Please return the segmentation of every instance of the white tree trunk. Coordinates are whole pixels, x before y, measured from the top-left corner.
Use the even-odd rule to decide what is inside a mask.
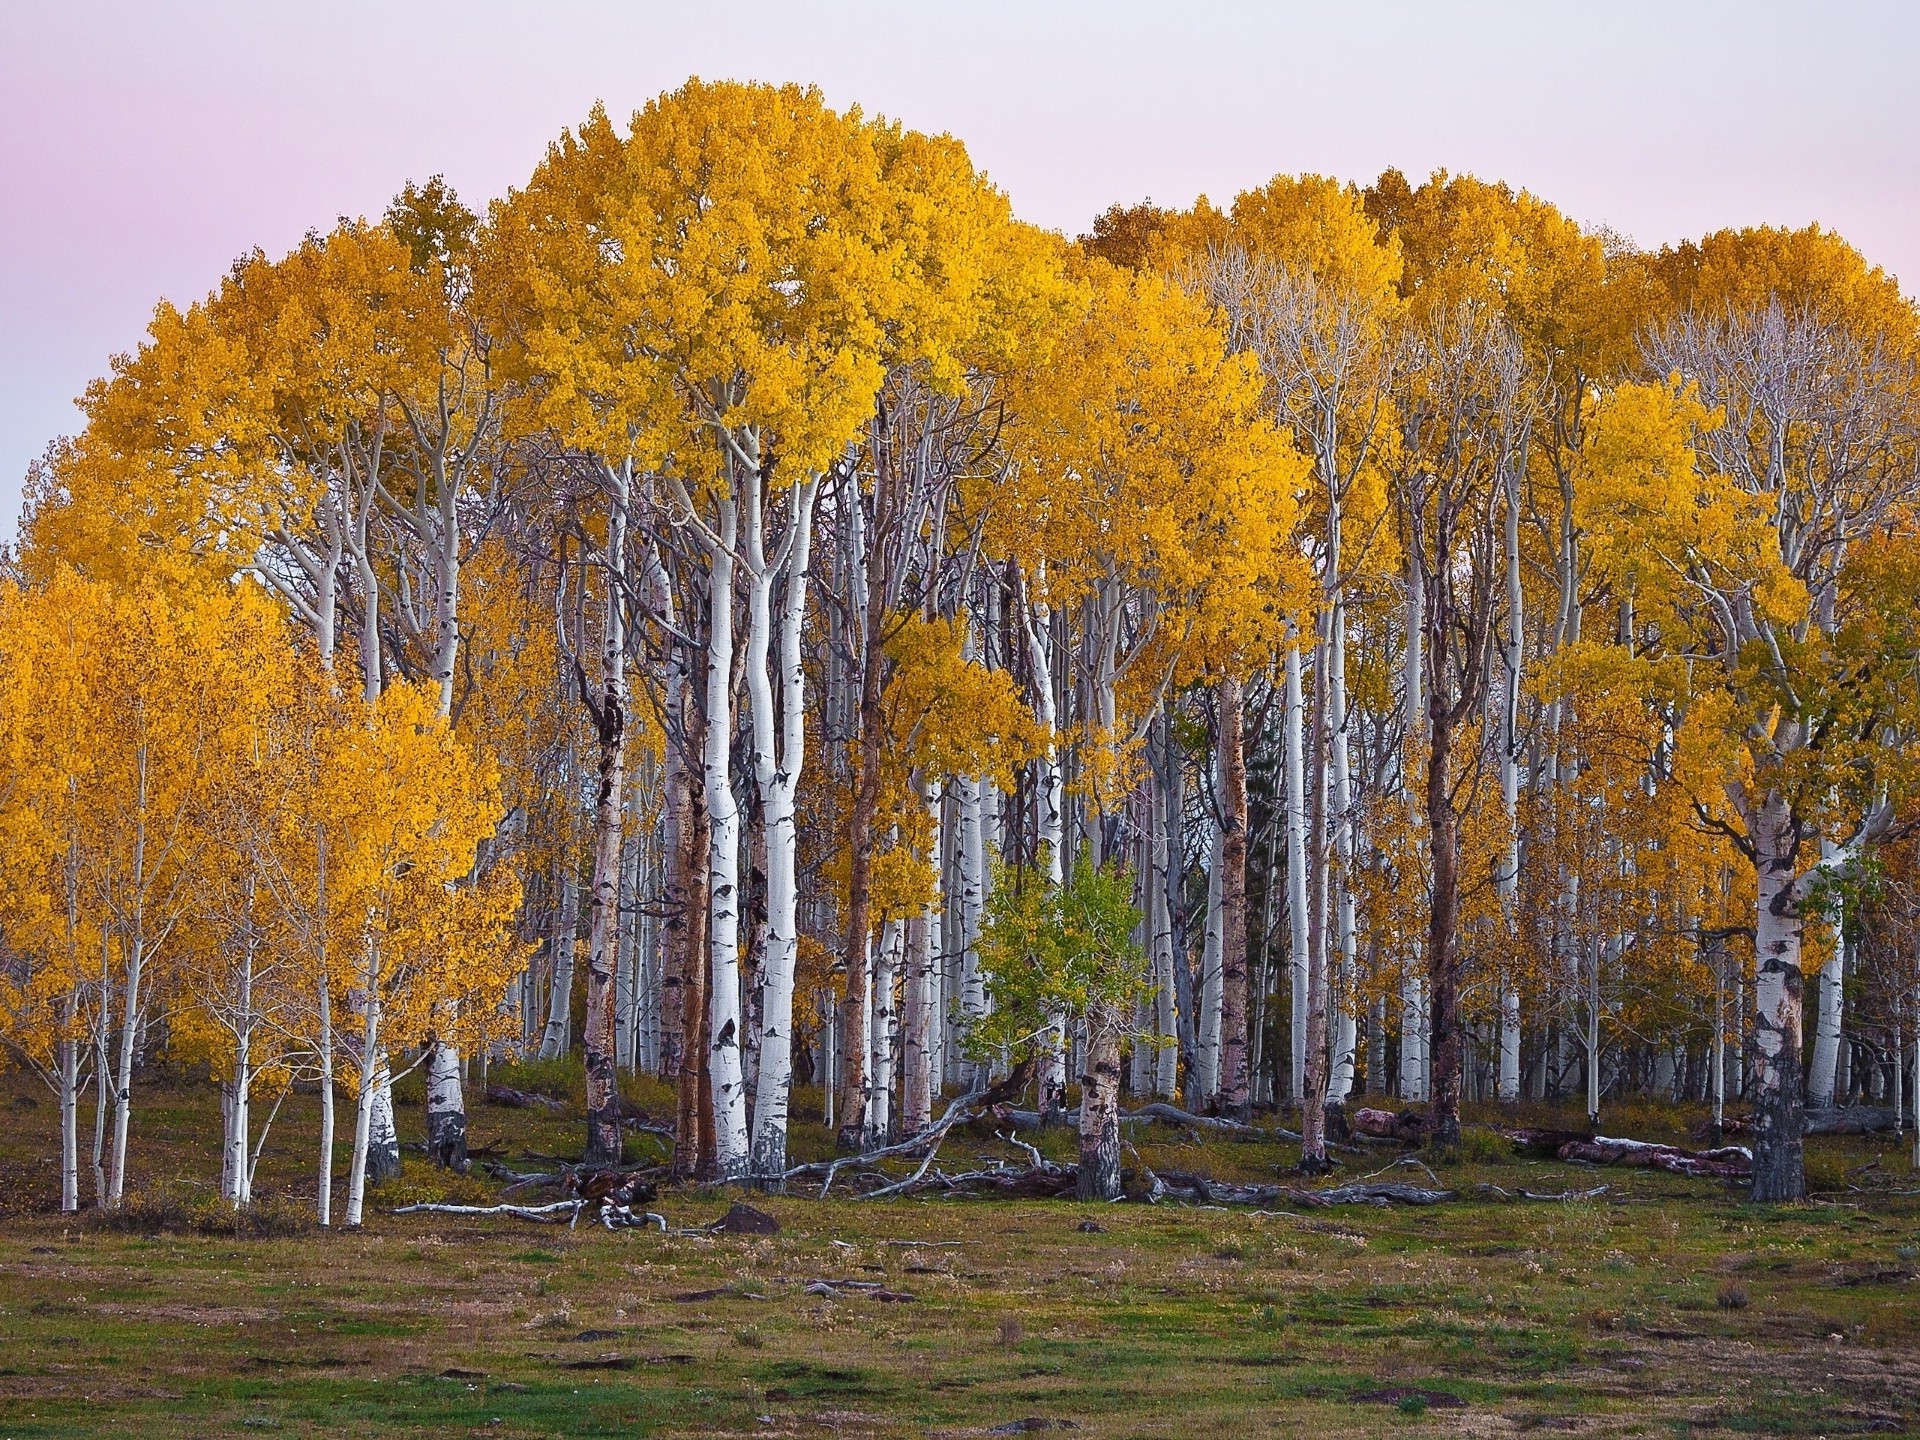
[[[560,893],[550,945],[551,979],[547,1016],[538,1057],[544,1061],[559,1058],[569,1053],[571,1042],[571,998],[576,960],[579,903],[578,887],[569,856],[564,859],[560,882]]]
[[[1502,991],[1499,1036],[1499,1062],[1498,1097],[1502,1102],[1511,1103],[1519,1100],[1521,1076],[1521,1001],[1518,989],[1510,984]]]
[[[122,1020],[116,1064],[113,1074],[114,1093],[110,1158],[107,1171],[108,1183],[107,1208],[118,1209],[123,1202],[125,1189],[125,1168],[131,1109],[131,1089],[138,1031],[141,1020],[141,991],[145,958],[144,941],[137,931],[132,941],[123,994]],[[144,860],[136,860],[136,867],[143,866]],[[143,853],[143,848],[136,848],[136,856]]]
[[[385,1068],[380,1058],[380,960],[378,943],[369,935],[365,945],[365,970],[361,978],[365,996],[362,1008],[362,1026],[358,1050],[358,1095],[348,1185],[346,1225],[353,1228],[362,1222],[370,1149],[374,1139],[376,1101],[383,1089],[381,1081]],[[322,1165],[330,1165],[330,1156]]]
[[[1832,902],[1833,953],[1814,981],[1818,988],[1814,1042],[1808,1070],[1806,1104],[1813,1108],[1826,1108],[1834,1105],[1842,1039],[1846,945],[1840,903],[1837,898]],[[1830,858],[1832,846],[1822,846]]]
[[[59,1084],[61,1147],[61,1209],[63,1213],[75,1213],[79,1208],[78,1096],[79,1042],[72,1039],[59,1041],[57,1061]]]
[[[1337,898],[1335,948],[1338,982],[1331,993],[1339,997],[1328,1096],[1330,1103],[1344,1103],[1353,1088],[1358,1031],[1356,1002],[1357,984],[1357,908],[1352,882],[1353,848],[1352,786],[1349,737],[1349,713],[1346,668],[1347,641],[1344,596],[1334,598],[1329,665],[1329,778],[1337,874],[1335,881]]]
[[[1224,868],[1224,837],[1217,813],[1209,819],[1210,838],[1206,911],[1201,961],[1193,1082],[1192,1108],[1197,1110],[1208,1104],[1218,1093],[1220,1080],[1221,1012],[1223,988],[1222,913],[1222,884]]]
[[[756,522],[749,537],[750,621],[747,678],[751,707],[755,765],[765,829],[767,908],[767,937],[762,964],[762,994],[751,1162],[754,1175],[776,1178],[786,1168],[786,1143],[792,1077],[792,1015],[798,954],[796,793],[804,762],[805,695],[800,632],[805,622],[812,511],[817,480],[809,478],[794,489],[784,565],[785,578],[777,620],[771,613],[771,586],[777,575],[767,569]],[[769,640],[777,646],[779,715],[775,715],[775,680],[767,671]]]
[[[957,936],[959,996],[958,1017],[961,1034],[967,1033],[985,1016],[987,1007],[984,978],[979,965],[978,948],[982,927],[987,880],[987,861],[985,831],[985,796],[988,782],[977,777],[964,777],[958,782],[956,811],[959,888],[958,901],[959,932]],[[962,1084],[975,1089],[986,1079],[987,1065],[963,1066]]]
[[[318,1047],[320,1125],[316,1203],[316,1222],[323,1227],[330,1227],[336,1119],[335,1110],[335,1062],[330,989],[323,955],[317,979],[317,994],[320,1030]]]
[[[866,1135],[870,1143],[883,1143],[891,1132],[892,1114],[893,1059],[898,1019],[895,1008],[895,987],[905,942],[905,925],[898,919],[888,919],[882,927],[880,943],[874,955],[869,1033]]]
[[[1051,607],[1039,604],[1027,606],[1022,617],[1028,645],[1030,668],[1033,674],[1035,712],[1044,736],[1044,749],[1038,761],[1037,838],[1045,859],[1049,884],[1057,888],[1064,883],[1065,811],[1064,777],[1057,746],[1058,715],[1055,697]],[[1065,1015],[1048,1016],[1048,1033],[1042,1041],[1038,1071],[1039,1109],[1044,1116],[1063,1107],[1066,1088]]]
[[[733,549],[738,531],[738,505],[730,499],[721,503],[722,526],[720,544],[710,549],[707,719],[703,764],[703,781],[710,822],[709,878],[710,1032],[710,1068],[715,1139],[714,1169],[720,1178],[743,1178],[749,1165],[739,961],[739,860],[741,817],[731,778],[733,631]]]
[[[1300,647],[1297,634],[1291,634],[1286,652],[1283,737],[1286,810],[1287,889],[1290,931],[1290,1055],[1289,1098],[1300,1099],[1305,1096],[1305,1070],[1308,1005],[1309,910],[1306,844],[1308,805],[1305,786],[1304,734],[1305,718]]]
[[[1428,1100],[1428,1031],[1424,979],[1415,956],[1404,973],[1400,990],[1401,1030],[1399,1096],[1404,1101],[1421,1102]]]
[[[378,1181],[398,1173],[400,1166],[400,1152],[392,1093],[392,1077],[387,1055],[383,1051],[377,1058],[374,1092],[371,1100],[367,1166],[369,1178]]]
[[[1174,941],[1169,901],[1169,878],[1173,842],[1170,787],[1155,784],[1155,822],[1151,839],[1152,864],[1150,869],[1148,904],[1154,984],[1154,1034],[1157,1041],[1153,1058],[1153,1093],[1161,1099],[1175,1099],[1178,1081],[1178,1019],[1176,997]]]

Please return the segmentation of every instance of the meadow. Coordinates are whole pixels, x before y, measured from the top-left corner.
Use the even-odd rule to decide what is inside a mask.
[[[290,1098],[261,1163],[255,1210],[236,1217],[217,1197],[217,1091],[181,1076],[145,1088],[125,1213],[57,1215],[53,1109],[15,1076],[0,1099],[0,1436],[84,1435],[981,1436],[1058,1430],[1084,1436],[1287,1435],[1819,1435],[1920,1433],[1920,1187],[1893,1136],[1809,1140],[1810,1203],[1757,1208],[1722,1181],[1522,1159],[1488,1126],[1553,1116],[1475,1111],[1457,1151],[1417,1156],[1459,1199],[1427,1207],[1260,1211],[1168,1203],[815,1198],[667,1187],[655,1202],[670,1233],[391,1211],[424,1199],[489,1204],[504,1186],[482,1166],[538,1171],[580,1143],[579,1069],[550,1066],[507,1077],[562,1098],[561,1109],[474,1106],[475,1173],[454,1177],[411,1153],[401,1176],[374,1190],[361,1230],[322,1232],[310,1226],[314,1102]],[[1297,1160],[1297,1146],[1141,1126],[1130,1164],[1269,1183]],[[1644,1104],[1608,1118],[1608,1132],[1684,1140],[1690,1112]],[[1428,1183],[1392,1146],[1339,1154],[1333,1183],[1372,1172]],[[742,1197],[780,1222],[774,1235],[699,1234]],[[952,1134],[940,1165],[1014,1154],[986,1125]],[[795,1156],[830,1154],[816,1092],[800,1095]],[[420,1134],[419,1102],[401,1087],[402,1136]],[[1042,1151],[1071,1160],[1071,1134],[1041,1135]],[[1500,1199],[1500,1194],[1587,1192],[1574,1200]],[[636,1135],[628,1158],[644,1161],[652,1141]]]

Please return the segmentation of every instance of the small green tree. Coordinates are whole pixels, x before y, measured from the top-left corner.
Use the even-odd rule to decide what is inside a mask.
[[[1044,884],[1031,872],[1023,876],[1003,870],[994,876],[978,955],[991,1005],[968,1034],[967,1045],[976,1058],[1033,1050],[1043,1041],[1053,1015],[1072,1014],[1080,1016],[1085,1035],[1080,1122],[1079,1196],[1083,1199],[1114,1199],[1120,1194],[1120,1143],[1118,1123],[1120,1044],[1134,1003],[1149,981],[1144,954],[1133,938],[1141,917],[1133,903],[1134,877],[1123,864],[1096,865],[1084,846],[1067,882],[1057,887]]]

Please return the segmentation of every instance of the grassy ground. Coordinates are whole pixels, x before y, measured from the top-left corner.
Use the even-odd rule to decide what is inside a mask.
[[[783,1223],[778,1236],[691,1238],[384,1213],[391,1204],[443,1192],[480,1200],[493,1187],[408,1166],[361,1232],[246,1238],[196,1229],[217,1159],[215,1096],[202,1084],[151,1085],[139,1095],[132,1174],[152,1212],[176,1216],[160,1234],[111,1229],[46,1213],[54,1194],[54,1107],[15,1078],[0,1088],[0,1436],[94,1435],[994,1435],[1070,1427],[1084,1436],[1643,1434],[1647,1435],[1920,1433],[1920,1196],[1892,1140],[1812,1140],[1814,1178],[1836,1197],[1798,1208],[1754,1209],[1716,1182],[1511,1160],[1483,1133],[1438,1172],[1467,1199],[1424,1210],[1343,1209],[1304,1215],[1056,1202],[755,1200]],[[1141,1150],[1155,1167],[1266,1180],[1294,1157],[1278,1144],[1208,1142],[1159,1126]],[[312,1104],[296,1096],[282,1115],[260,1177],[273,1214],[293,1215],[311,1195]],[[473,1139],[503,1153],[578,1151],[575,1118],[478,1106]],[[1504,1203],[1474,1197],[1480,1183],[1555,1191],[1608,1182],[1607,1197],[1569,1203]],[[659,1202],[676,1227],[713,1220],[733,1197],[686,1190]],[[804,1290],[816,1278],[878,1281],[913,1300],[830,1299]],[[1608,1132],[1676,1137],[1683,1115],[1652,1109],[1609,1119]],[[956,1164],[1003,1149],[990,1134],[957,1132],[942,1155]],[[825,1132],[802,1124],[795,1151],[825,1153]],[[1349,1176],[1388,1164],[1391,1153],[1346,1158]],[[420,1128],[418,1107],[402,1106],[402,1134]]]

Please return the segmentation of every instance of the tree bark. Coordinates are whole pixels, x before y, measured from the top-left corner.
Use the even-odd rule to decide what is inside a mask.
[[[1102,1002],[1090,1007],[1086,1017],[1086,1068],[1081,1076],[1082,1096],[1079,1117],[1079,1163],[1077,1175],[1077,1197],[1084,1201],[1111,1201],[1121,1196],[1121,1151],[1119,1129],[1120,1017]]]
[[[1803,994],[1801,880],[1795,872],[1795,856],[1799,846],[1798,827],[1789,803],[1771,792],[1759,804],[1747,807],[1747,827],[1755,854],[1757,885],[1755,977],[1749,1048],[1750,1100],[1753,1116],[1754,1159],[1751,1198],[1758,1203],[1794,1202],[1805,1197],[1802,1127],[1804,1106],[1801,1052]]]
[[[713,1166],[710,1071],[707,920],[710,837],[701,776],[684,764],[675,777],[678,791],[676,833],[668,885],[668,942],[672,949],[670,968],[679,975],[679,1029],[676,1039],[677,1118],[672,1172],[679,1179],[707,1178]],[[688,749],[702,743],[698,716],[689,705]]]
[[[1246,865],[1249,815],[1244,737],[1244,684],[1238,677],[1228,677],[1219,683],[1219,731],[1222,821],[1221,950],[1221,1055],[1220,1104],[1224,1113],[1245,1119],[1249,1112],[1247,925]]]
[[[1426,938],[1428,1019],[1430,1036],[1432,1123],[1429,1133],[1438,1144],[1458,1142],[1462,1052],[1458,1000],[1458,970],[1456,932],[1458,917],[1458,824],[1450,792],[1452,721],[1430,710],[1426,803],[1432,882],[1429,924]]]
[[[733,549],[738,533],[738,505],[730,498],[722,502],[721,542],[709,551],[710,567],[706,732],[703,765],[709,844],[708,920],[709,976],[708,1065],[715,1147],[710,1161],[718,1177],[731,1179],[745,1176],[749,1164],[739,963],[739,927],[742,898],[739,880],[740,809],[732,788],[731,747],[733,736]]]

